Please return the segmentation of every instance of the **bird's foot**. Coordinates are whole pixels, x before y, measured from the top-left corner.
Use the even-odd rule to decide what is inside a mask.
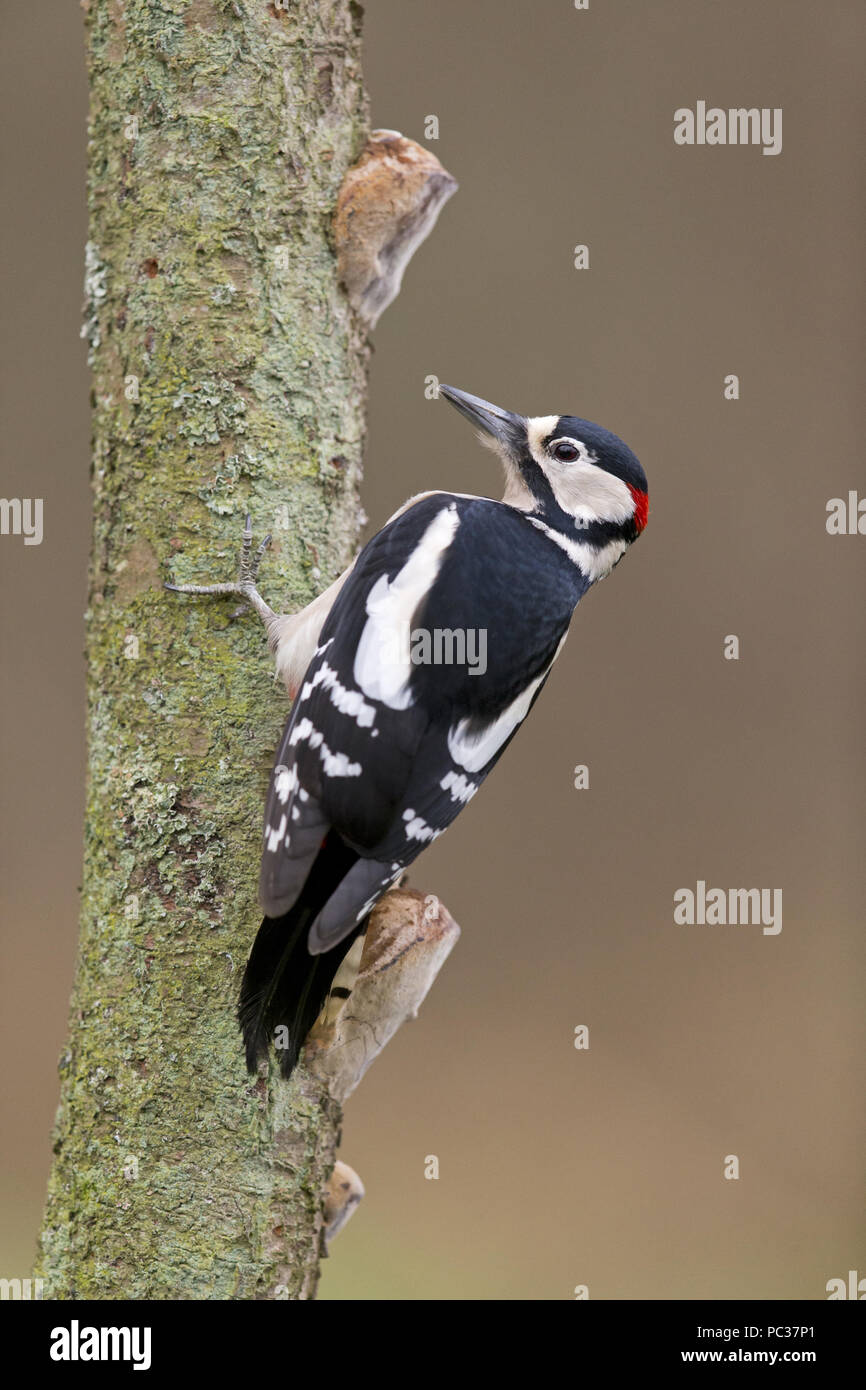
[[[272,538],[268,533],[253,553],[251,517],[247,514],[243,533],[238,576],[236,581],[206,585],[186,584],[178,585],[166,583],[165,588],[174,592],[203,596],[239,596],[257,612],[267,627],[278,617],[261,597],[256,586],[259,567]]]

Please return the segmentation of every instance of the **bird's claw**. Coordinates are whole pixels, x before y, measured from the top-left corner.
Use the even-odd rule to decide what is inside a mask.
[[[258,612],[266,624],[276,616],[260,596],[256,587],[258,572],[262,559],[272,540],[271,534],[266,535],[253,554],[252,549],[252,529],[251,516],[247,514],[244,527],[237,581],[207,585],[187,584],[178,585],[166,583],[165,588],[175,592],[204,596],[219,596],[236,595],[241,597]],[[232,617],[236,616],[244,609],[239,609]]]
[[[251,516],[247,514],[243,533],[239,572],[239,582],[243,584],[248,583],[254,585],[257,577],[261,561],[272,540],[272,536],[269,532],[259,545],[254,555],[252,553],[252,531]]]

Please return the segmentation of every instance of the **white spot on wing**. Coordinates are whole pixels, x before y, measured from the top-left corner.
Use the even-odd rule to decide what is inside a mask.
[[[452,800],[458,800],[465,804],[474,795],[478,788],[477,784],[458,774],[452,770],[443,777],[439,785],[442,789],[450,792]]]
[[[436,838],[441,832],[430,827],[422,817],[416,815],[414,811],[410,809],[403,812],[403,818],[406,823],[404,828],[407,839],[428,842]]]
[[[281,765],[275,769],[274,790],[281,805],[285,805],[291,793],[298,788],[298,777],[297,770],[294,764],[291,768]]]
[[[275,852],[279,849],[281,840],[285,834],[287,823],[287,818],[285,814],[281,818],[279,827],[275,829],[268,825],[267,832],[267,849],[271,852]]]
[[[309,718],[302,718],[294,728],[290,737],[290,744],[295,745],[300,742],[307,741],[312,749],[318,749],[325,774],[334,777],[351,777],[361,775],[362,769],[360,762],[352,762],[344,752],[335,753],[324,743],[322,733],[315,730]]]
[[[374,723],[376,712],[374,706],[365,702],[360,691],[351,690],[341,683],[335,670],[324,661],[310,681],[304,684],[301,699],[306,699],[318,685],[329,693],[332,704],[341,712],[354,718],[360,727],[369,728]]]

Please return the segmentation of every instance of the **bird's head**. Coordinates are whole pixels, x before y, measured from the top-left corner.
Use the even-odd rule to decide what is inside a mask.
[[[621,439],[605,429],[580,417],[551,415],[526,417],[510,412],[453,387],[442,385],[438,391],[482,432],[482,440],[491,444],[505,464],[507,484],[503,500],[539,518],[557,531],[599,548],[613,541],[624,542],[621,551],[642,532],[648,516],[648,485],[641,463]]]

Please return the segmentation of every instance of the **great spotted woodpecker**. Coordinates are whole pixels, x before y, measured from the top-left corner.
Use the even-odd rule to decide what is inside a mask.
[[[647,524],[648,486],[640,462],[619,438],[595,424],[573,416],[522,417],[446,385],[439,392],[478,428],[502,458],[507,482],[502,500],[434,491],[411,498],[363,548],[353,565],[303,612],[290,616],[275,615],[255,589],[256,571],[268,539],[253,558],[248,518],[239,580],[234,584],[170,586],[182,592],[243,595],[265,620],[278,672],[295,700],[277,754],[267,797],[259,893],[265,915],[244,974],[238,1010],[251,1073],[280,1033],[281,1071],[290,1076],[307,1034],[324,1006],[336,971],[376,902],[428,844],[446,829],[492,769],[534,704],[563,645],[574,608],[586,591],[611,571]]]

